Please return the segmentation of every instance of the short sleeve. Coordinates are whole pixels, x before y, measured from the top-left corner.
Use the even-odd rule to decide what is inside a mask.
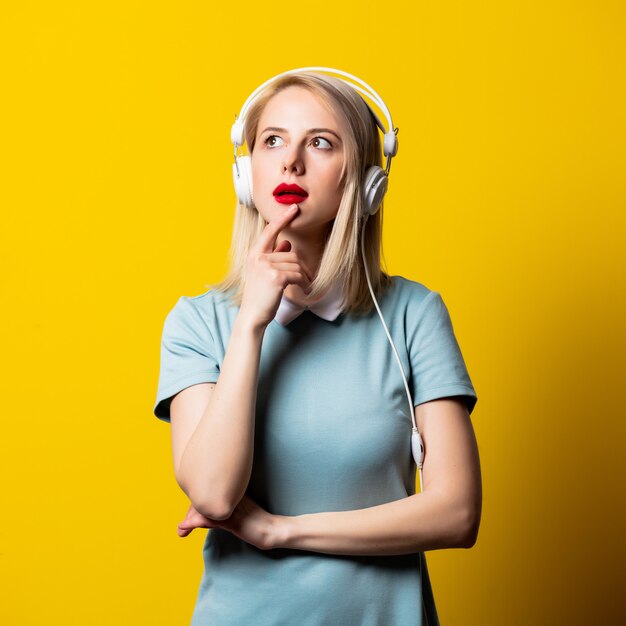
[[[219,375],[219,362],[215,356],[213,336],[206,322],[198,310],[188,297],[182,296],[166,317],[163,329],[160,352],[160,367],[154,415],[163,421],[170,422],[170,404],[173,396],[182,390],[192,385],[205,382],[217,382]]]
[[[407,329],[407,340],[411,369],[411,379],[413,402],[415,406],[424,402],[439,398],[454,396],[462,396],[471,414],[477,401],[477,395],[471,380],[455,334],[448,310],[439,292],[430,290],[413,315],[409,315]]]

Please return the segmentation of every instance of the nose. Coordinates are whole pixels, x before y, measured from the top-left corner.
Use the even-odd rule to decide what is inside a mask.
[[[304,162],[297,146],[295,146],[284,153],[284,157],[282,167],[282,173],[294,173],[297,175],[301,175],[304,171]]]

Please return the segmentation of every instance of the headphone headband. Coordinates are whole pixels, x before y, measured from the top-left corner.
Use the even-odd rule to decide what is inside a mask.
[[[234,145],[236,155],[237,148],[242,146],[244,142],[244,120],[250,107],[258,95],[271,83],[281,77],[296,73],[308,71],[319,72],[344,76],[340,80],[374,102],[383,112],[388,124],[388,131],[384,126],[377,115],[368,102],[364,99],[377,125],[384,134],[383,152],[387,159],[386,173],[389,172],[392,157],[396,155],[398,148],[397,135],[398,129],[394,128],[390,111],[378,93],[364,81],[349,73],[338,69],[314,66],[316,67],[304,67],[286,71],[274,76],[263,83],[253,91],[244,103],[231,130],[231,140]]]

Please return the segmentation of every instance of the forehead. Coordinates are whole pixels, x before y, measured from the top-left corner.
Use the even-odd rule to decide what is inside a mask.
[[[340,130],[341,126],[340,120],[321,97],[307,89],[297,86],[290,86],[275,95],[266,103],[259,119],[259,131],[267,126],[280,127],[327,127]]]

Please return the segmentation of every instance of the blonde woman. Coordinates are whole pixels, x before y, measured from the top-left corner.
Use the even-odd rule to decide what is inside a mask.
[[[385,133],[386,170],[382,176],[380,121],[359,88],[326,67],[285,73],[270,81],[251,100],[241,123],[250,158],[236,160],[235,176],[250,176],[239,189],[228,276],[201,295],[180,297],[164,322],[155,415],[171,424],[175,478],[192,503],[178,533],[185,537],[195,528],[208,528],[203,554],[205,566],[191,626],[436,625],[438,621],[424,551],[473,546],[477,538],[482,502],[479,457],[470,415],[478,400],[440,293],[412,279],[385,273],[381,267],[382,194],[368,200],[369,176],[374,170],[384,187],[394,151],[392,127]],[[412,448],[412,434],[421,438],[422,456]],[[421,492],[415,490],[416,466],[423,481]]]

